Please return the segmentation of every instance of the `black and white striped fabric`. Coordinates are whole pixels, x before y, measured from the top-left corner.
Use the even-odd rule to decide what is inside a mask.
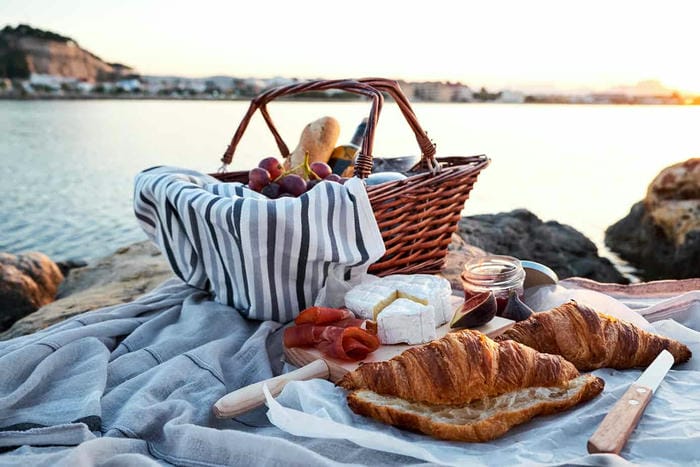
[[[384,245],[362,181],[354,178],[342,184],[325,182],[299,197],[271,200],[238,183],[223,183],[210,176],[187,169],[163,166],[142,171],[135,179],[134,208],[139,223],[150,239],[156,243],[167,258],[175,274],[191,286],[213,291],[216,301],[233,307],[249,318],[285,322],[292,320],[306,307],[311,306],[329,276],[355,281],[366,273],[368,266],[384,255]]]

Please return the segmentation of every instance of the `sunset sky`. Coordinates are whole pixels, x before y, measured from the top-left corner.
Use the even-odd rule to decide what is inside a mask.
[[[474,87],[529,90],[550,89],[573,90],[583,88],[597,90],[653,79],[682,92],[700,94],[700,66],[696,63],[700,41],[696,1],[485,1],[481,2],[432,0],[426,2],[301,0],[191,1],[165,0],[0,0],[0,25],[25,23],[73,37],[84,47],[108,61],[117,61],[136,67],[141,73],[197,77],[215,75],[314,78],[358,77],[371,75],[412,80],[457,80]]]

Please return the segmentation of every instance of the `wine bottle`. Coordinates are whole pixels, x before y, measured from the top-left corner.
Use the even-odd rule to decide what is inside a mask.
[[[352,177],[354,169],[353,162],[356,154],[360,149],[365,133],[368,119],[364,118],[357,127],[353,136],[348,144],[337,146],[332,152],[328,163],[334,173],[343,177]]]

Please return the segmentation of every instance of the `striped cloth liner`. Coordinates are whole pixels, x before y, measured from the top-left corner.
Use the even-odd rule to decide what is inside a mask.
[[[175,274],[189,285],[214,292],[216,301],[231,306],[250,319],[287,322],[295,318],[301,310],[311,306],[330,275],[354,282],[361,279],[369,266],[385,253],[384,245],[363,182],[358,179],[350,179],[344,184],[325,182],[297,198],[290,197],[271,200],[239,183],[223,183],[210,176],[191,170],[161,165],[139,173],[135,178],[134,209],[138,222],[148,236],[163,252]]]

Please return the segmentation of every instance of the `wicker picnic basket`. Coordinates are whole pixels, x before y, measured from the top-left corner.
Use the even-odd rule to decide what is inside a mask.
[[[379,78],[365,78],[357,80],[312,80],[274,88],[264,92],[252,99],[249,107],[222,158],[223,165],[219,172],[211,174],[221,181],[248,183],[248,171],[226,171],[227,166],[231,163],[236,148],[255,112],[259,110],[275,139],[281,155],[286,158],[291,153],[274,125],[267,110],[267,103],[278,97],[310,91],[336,89],[368,96],[372,102],[364,139],[355,163],[355,176],[365,180],[372,171],[372,150],[376,125],[383,103],[383,93],[391,95],[414,133],[421,152],[421,160],[405,174],[408,178],[367,187],[368,196],[386,248],[386,254],[369,268],[369,272],[381,276],[398,273],[437,273],[441,268],[464,205],[480,173],[491,161],[484,155],[460,157],[436,157],[435,146],[421,127],[406,97],[396,81]]]

